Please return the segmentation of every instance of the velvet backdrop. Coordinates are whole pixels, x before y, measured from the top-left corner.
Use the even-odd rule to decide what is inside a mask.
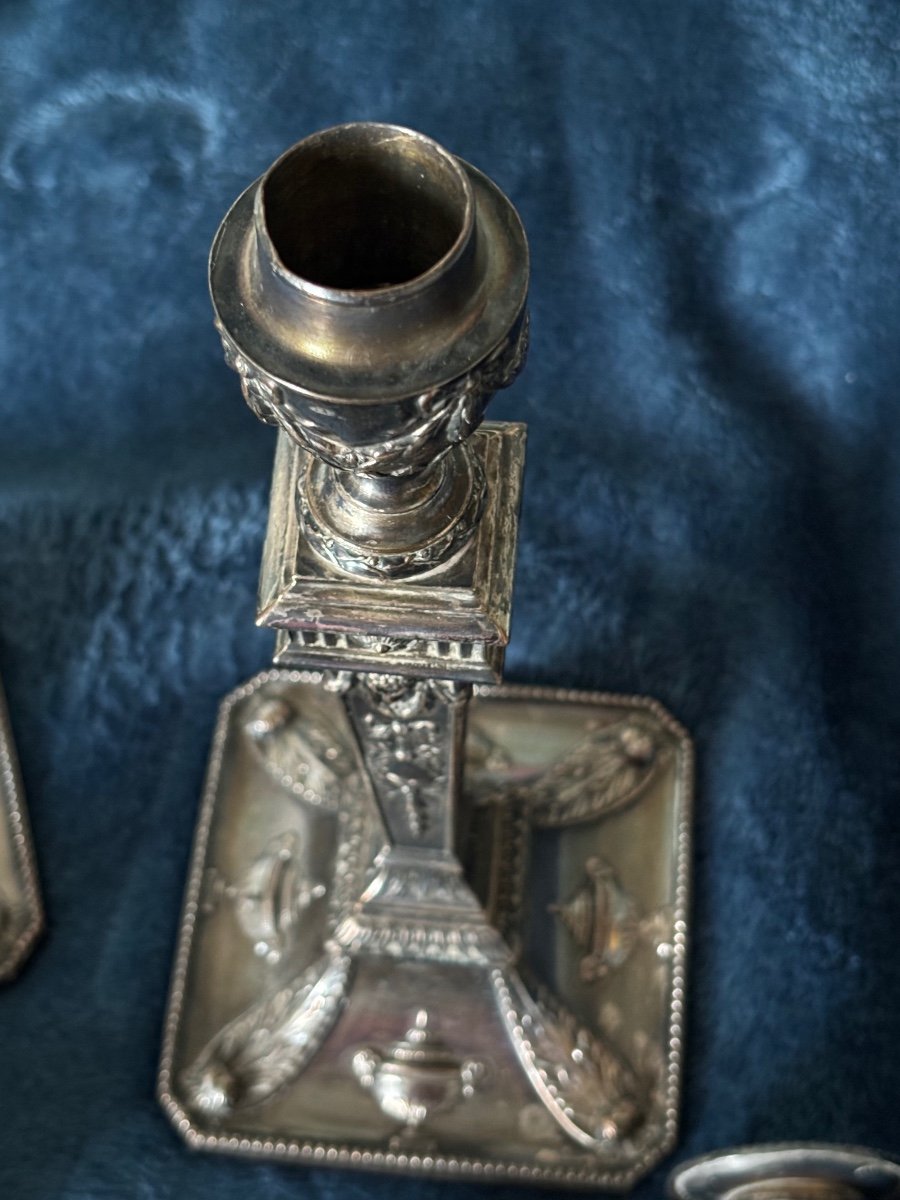
[[[659,0],[455,0],[343,0],[336,2],[6,0],[0,7],[0,357],[0,655],[27,788],[51,928],[20,981],[0,994],[0,1194],[6,1200],[273,1200],[277,1197],[481,1197],[488,1189],[257,1165],[190,1154],[169,1129],[152,1098],[159,1033],[190,839],[218,699],[268,661],[271,641],[252,624],[273,438],[245,409],[213,332],[204,276],[208,243],[229,202],[288,144],[323,125],[362,117],[417,126],[492,175],[520,207],[533,248],[533,348],[526,374],[491,413],[529,422],[529,455],[508,678],[655,694],[695,733],[700,757],[689,1052],[680,1156],[746,1140],[800,1137],[864,1142],[899,1152],[900,996],[897,751],[900,744],[900,425],[897,420],[900,10],[891,0]],[[661,1195],[662,1169],[637,1194]],[[527,1194],[501,1184],[496,1198]]]

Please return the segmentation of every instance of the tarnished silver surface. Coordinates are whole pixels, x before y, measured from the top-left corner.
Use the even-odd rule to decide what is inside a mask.
[[[484,506],[486,480],[464,444],[480,423],[492,394],[511,383],[523,365],[527,344],[528,247],[518,216],[506,197],[483,175],[419,133],[389,125],[358,123],[327,129],[293,146],[234,204],[217,233],[210,258],[210,288],[226,358],[240,376],[244,397],[258,417],[277,426],[309,455],[299,487],[299,502],[307,540],[321,561],[348,574],[376,580],[414,577],[453,560],[472,539]]]
[[[669,1194],[677,1200],[896,1200],[900,1195],[900,1164],[872,1150],[838,1145],[781,1143],[733,1148],[693,1160],[677,1168],[669,1178]]]
[[[165,1041],[160,1095],[177,1128],[192,1146],[310,1162],[587,1186],[626,1187],[670,1147],[676,1126],[682,1038],[691,758],[685,734],[655,703],[638,699],[524,688],[479,689],[471,702],[460,815],[463,872],[436,877],[384,855],[385,835],[347,695],[328,690],[320,673],[272,670],[236,690],[223,704],[198,831]],[[401,826],[416,803],[401,770],[387,785]],[[559,918],[579,880],[591,885],[570,925]],[[447,832],[432,827],[425,839],[440,844]],[[222,880],[249,880],[253,887],[223,887]]]
[[[472,682],[499,682],[509,629],[521,476],[524,465],[525,429],[520,423],[484,423],[471,438],[472,456],[478,461],[488,487],[483,513],[469,545],[440,571],[429,571],[391,587],[341,571],[320,559],[312,548],[300,506],[295,503],[309,454],[280,433],[276,451],[269,522],[259,587],[258,623],[277,630],[276,663],[287,666],[330,666],[358,670],[451,677]]]
[[[14,977],[43,928],[43,916],[21,781],[4,694],[0,685],[0,983]]]
[[[521,369],[527,345],[527,246],[515,209],[491,182],[422,136],[396,127],[362,124],[325,130],[288,151],[230,210],[214,242],[209,275],[220,335],[253,411],[280,427],[257,619],[277,632],[277,662],[319,670],[271,670],[238,690],[223,704],[200,822],[167,1022],[159,1095],[175,1126],[192,1146],[351,1167],[626,1188],[671,1146],[676,1132],[684,998],[691,752],[685,733],[653,701],[483,685],[499,679],[508,635],[524,439],[520,424],[481,424],[487,402]]]

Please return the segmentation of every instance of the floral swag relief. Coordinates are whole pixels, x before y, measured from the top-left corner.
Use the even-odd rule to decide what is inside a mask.
[[[219,321],[215,323],[222,342],[226,362],[238,373],[244,398],[256,417],[267,424],[278,426],[317,457],[337,468],[401,476],[418,472],[423,456],[431,463],[454,446],[465,441],[481,423],[487,404],[494,393],[512,384],[524,364],[529,342],[529,317],[527,313],[505,339],[475,369],[450,382],[425,391],[411,401],[412,414],[406,424],[406,431],[386,441],[348,447],[316,426],[312,420],[302,417],[291,404],[289,391],[274,381],[242,355]]]

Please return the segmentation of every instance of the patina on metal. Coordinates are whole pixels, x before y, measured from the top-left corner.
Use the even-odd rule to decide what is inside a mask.
[[[695,1159],[676,1168],[669,1178],[669,1195],[675,1200],[898,1200],[900,1196],[900,1164],[872,1150],[856,1147],[809,1143],[783,1143],[733,1148]]]
[[[43,915],[29,825],[22,786],[4,694],[0,685],[0,983],[10,980],[17,974],[43,929]]]
[[[209,268],[217,328],[251,409],[279,429],[257,621],[276,631],[276,667],[240,687],[223,703],[199,823],[165,1034],[159,1096],[178,1130],[195,1147],[337,1166],[589,1186],[627,1187],[672,1145],[677,1123],[684,990],[691,753],[684,731],[654,702],[629,697],[498,686],[508,637],[525,427],[482,422],[490,397],[517,377],[527,349],[528,245],[513,205],[484,175],[421,135],[392,125],[354,124],[324,131],[294,146],[236,201],[216,236]]]

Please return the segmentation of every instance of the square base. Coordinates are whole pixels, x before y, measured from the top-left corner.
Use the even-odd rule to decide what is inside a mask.
[[[626,1189],[672,1147],[676,1131],[681,1065],[692,760],[684,731],[655,702],[629,697],[512,687],[478,688],[470,706],[460,843],[467,879],[509,951],[506,961],[482,961],[464,939],[440,948],[411,944],[353,956],[335,946],[334,927],[372,878],[380,837],[359,777],[361,763],[339,698],[321,687],[318,673],[275,670],[252,679],[223,702],[198,827],[167,1020],[159,1086],[161,1101],[178,1132],[194,1147],[280,1160],[431,1175]]]

